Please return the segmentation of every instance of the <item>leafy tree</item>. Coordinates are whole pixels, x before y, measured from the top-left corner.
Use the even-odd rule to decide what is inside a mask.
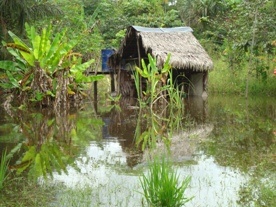
[[[102,44],[103,47],[118,47],[118,44],[122,38],[122,34],[128,26],[132,25],[136,25],[154,27],[162,27],[181,26],[182,24],[178,15],[178,10],[169,9],[168,5],[166,1],[160,0],[145,0],[141,1],[135,0],[126,0],[116,1],[106,0],[104,1],[94,0],[92,4],[90,1],[84,1],[84,9],[86,17],[90,16],[94,16],[97,22],[97,26],[102,36],[104,41]]]
[[[17,33],[22,35],[24,30],[24,26],[25,22],[29,22],[34,21],[41,18],[44,18],[50,15],[60,15],[61,13],[58,7],[53,3],[47,0],[0,0],[0,23],[1,27],[0,32],[0,40],[7,40],[8,36],[8,31],[11,30]],[[2,50],[3,53],[3,47]]]
[[[234,4],[236,4],[242,0],[232,0],[228,1],[222,0],[179,0],[176,4],[179,9],[179,14],[180,12],[181,19],[186,25],[190,26],[195,29],[198,33],[201,33],[209,28],[212,20],[219,17],[220,14],[223,14],[228,11]]]
[[[123,14],[128,17],[128,19],[131,25],[147,26],[152,27],[165,27],[182,26],[182,22],[181,21],[177,10],[173,9],[169,9],[168,4],[169,3],[165,1],[155,0],[145,0],[141,1],[133,0],[132,1],[128,1],[124,2],[123,7]]]
[[[231,62],[228,62],[232,65],[239,64],[245,60],[248,61],[251,59],[250,68],[250,73],[255,75],[257,79],[265,81],[267,78],[268,69],[273,65],[270,64],[271,60],[275,54],[275,46],[272,41],[275,41],[275,34],[276,28],[274,23],[276,20],[274,1],[270,0],[264,1],[256,0],[249,2],[245,1],[240,4],[233,10],[228,18],[228,21],[222,26],[228,31],[225,38],[226,46],[225,54]]]
[[[100,50],[105,47],[105,43],[104,38],[99,26],[101,22],[99,15],[101,14],[101,9],[97,8],[101,1],[75,0],[71,1],[63,0],[54,0],[63,13],[63,16],[59,16],[59,18],[53,19],[44,19],[41,21],[36,22],[36,27],[41,28],[46,24],[51,24],[53,29],[53,33],[57,33],[62,32],[63,28],[67,28],[66,36],[71,39],[77,39],[78,41],[74,49],[74,50],[84,55],[82,57],[83,61],[87,61],[91,59],[95,59],[95,62],[91,64],[90,69],[97,68],[100,64]]]

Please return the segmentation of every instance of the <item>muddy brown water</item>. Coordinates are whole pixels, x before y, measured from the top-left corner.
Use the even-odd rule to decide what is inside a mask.
[[[168,131],[168,127],[164,121],[141,114],[136,102],[136,100],[123,100],[119,103],[112,103],[108,100],[103,100],[97,103],[87,101],[82,107],[62,116],[55,116],[48,110],[42,111],[21,111],[11,116],[0,106],[0,152],[6,149],[16,151],[10,163],[10,169],[15,171],[24,172],[38,179],[38,183],[54,186],[60,185],[75,192],[79,192],[86,188],[84,199],[89,200],[82,206],[141,206],[142,197],[139,177],[142,173],[147,171],[148,159],[159,152],[166,152],[166,146],[158,140],[154,150],[142,149],[136,145],[137,134],[152,129],[152,122],[163,130]],[[259,186],[275,189],[276,99],[265,97],[246,100],[242,97],[234,96],[209,96],[206,101],[199,98],[190,98],[185,100],[185,111],[182,118],[174,114],[169,117],[179,117],[174,120],[175,127],[170,128],[171,148],[171,158],[181,180],[188,176],[192,177],[190,185],[186,192],[188,197],[195,197],[185,206],[262,206],[256,204],[269,202],[258,187]],[[71,206],[70,199],[79,199],[60,191],[54,202],[50,202],[48,206]],[[270,179],[272,186],[267,186],[266,179]],[[259,185],[252,186],[255,180],[260,181]]]

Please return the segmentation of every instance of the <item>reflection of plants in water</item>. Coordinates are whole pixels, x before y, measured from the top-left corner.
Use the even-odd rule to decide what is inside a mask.
[[[29,175],[36,178],[42,175],[45,176],[49,173],[56,171],[60,173],[66,169],[66,165],[71,163],[74,161],[70,157],[68,146],[66,145],[61,146],[55,139],[51,139],[46,141],[39,147],[34,145],[30,146],[26,146],[26,151],[21,159],[19,164],[12,166],[12,168],[16,170],[19,174],[29,168]]]
[[[88,115],[80,113],[79,114],[82,118],[77,119],[77,115],[67,113],[55,115],[43,112],[42,113],[37,112],[33,113],[18,116],[20,128],[20,131],[24,134],[25,138],[24,142],[19,144],[17,151],[24,152],[21,157],[11,168],[17,171],[19,174],[27,170],[31,177],[45,176],[52,173],[54,171],[61,172],[66,170],[66,166],[71,164],[72,165],[74,161],[73,158],[77,153],[79,148],[76,146],[80,146],[86,145],[88,141],[97,137],[91,128],[95,129],[102,125],[102,121],[96,121],[93,117],[87,118]]]
[[[112,102],[118,103],[119,102],[121,98],[121,94],[117,95],[118,94],[113,94],[109,95],[108,93],[108,99]]]
[[[253,178],[255,179],[252,179],[245,185],[239,190],[240,198],[238,202],[239,203],[243,206],[249,206],[249,204],[255,204],[252,206],[258,207],[269,206],[273,206],[275,205],[276,195],[276,188],[275,184],[276,182],[275,178],[269,181],[267,180],[264,181],[257,178]]]
[[[72,152],[70,133],[73,126],[72,120],[66,116],[66,117],[61,115],[55,117],[50,114],[43,112],[44,113],[35,112],[28,114],[21,114],[18,116],[20,128],[26,139],[24,141],[20,146],[18,150],[25,152],[20,159],[10,168],[16,170],[20,174],[28,169],[30,177],[37,177],[42,175],[46,176],[47,173],[51,173],[55,170],[59,172],[66,169],[66,165],[71,162],[70,155]]]
[[[151,148],[155,148],[157,141],[161,141],[165,143],[168,148],[171,140],[172,133],[176,132],[182,129],[183,111],[179,110],[174,111],[170,109],[162,111],[159,113],[149,109],[148,111],[140,111],[136,126],[135,135],[136,144],[142,147],[142,150],[144,150],[148,147]]]
[[[71,131],[70,132],[70,136],[75,145],[82,146],[87,146],[87,142],[88,143],[92,140],[96,140],[100,138],[101,137],[101,133],[103,122],[101,118],[99,118],[95,117],[95,114],[91,106],[91,111],[87,110],[81,111],[74,115],[70,115],[73,120],[74,118],[75,123],[75,127],[72,127]]]
[[[273,206],[275,205],[276,197],[276,178],[275,174],[276,170],[275,159],[275,155],[273,155],[262,159],[264,160],[258,165],[254,167],[256,167],[253,172],[252,171],[251,177],[247,183],[239,189],[240,198],[238,202],[244,206],[249,206],[249,204],[255,204],[253,205],[257,207],[268,206]]]
[[[203,147],[207,152],[209,154],[214,156],[220,165],[229,165],[233,167],[236,167],[242,170],[247,171],[253,166],[260,164],[263,160],[264,157],[271,156],[271,154],[276,148],[275,137],[273,134],[273,122],[265,118],[261,118],[253,113],[248,113],[247,111],[237,110],[232,111],[228,109],[221,110],[220,108],[218,116],[222,119],[218,122],[217,122],[213,132],[213,137],[211,141],[205,143]]]
[[[270,148],[264,149],[265,153],[260,151],[258,163],[253,166],[250,171],[250,178],[248,182],[239,190],[240,197],[239,202],[244,206],[248,206],[249,204],[253,204],[257,207],[268,206],[274,206],[276,199],[276,164],[275,166],[276,159],[275,154],[276,150],[276,146],[275,141],[271,144]],[[263,123],[262,125],[261,123],[260,128],[264,129],[264,128],[268,131],[272,131],[271,130],[268,124],[265,128]],[[258,132],[261,129],[257,129]],[[276,137],[274,134],[274,140]]]
[[[147,147],[154,148],[158,139],[168,140],[165,131],[165,126],[162,126],[162,124],[159,119],[151,114],[145,114],[141,115],[141,113],[140,112],[137,122],[136,130],[135,131],[135,137],[137,146],[141,145],[143,151]],[[146,129],[147,130],[143,129],[142,122],[142,118],[141,116],[143,116],[143,122],[146,122]]]
[[[143,174],[140,178],[140,183],[142,187],[144,197],[149,206],[160,207],[158,206],[174,207],[178,207],[182,206],[192,198],[187,198],[184,193],[191,181],[191,177],[186,177],[181,183],[176,171],[172,168],[171,164],[163,157],[162,160],[155,158],[150,165],[148,174]]]
[[[216,117],[220,117],[220,121],[216,122],[213,133],[213,137],[208,141],[202,143],[202,149],[209,155],[214,156],[218,163],[223,166],[231,166],[249,174],[249,181],[239,190],[240,197],[239,202],[244,206],[271,206],[274,204],[276,197],[276,185],[275,174],[276,170],[275,165],[276,137],[273,133],[273,127],[276,125],[272,114],[266,115],[263,114],[263,110],[257,111],[261,109],[261,105],[257,108],[249,111],[251,105],[247,105],[244,109],[240,103],[239,108],[216,107]],[[262,111],[262,115],[260,115],[260,111]]]

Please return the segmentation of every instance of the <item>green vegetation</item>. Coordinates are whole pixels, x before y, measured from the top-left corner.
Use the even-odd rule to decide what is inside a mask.
[[[99,79],[99,77],[95,76],[86,77],[83,73],[91,64],[94,60],[93,59],[84,63],[81,62],[80,54],[72,52],[73,47],[77,44],[76,40],[67,41],[64,30],[64,32],[55,34],[54,40],[52,38],[53,34],[51,28],[52,27],[44,28],[39,36],[33,26],[26,25],[26,30],[28,38],[31,43],[31,47],[27,46],[24,42],[13,33],[9,32],[10,35],[14,42],[12,43],[4,43],[4,45],[7,49],[14,57],[16,61],[0,61],[0,66],[6,73],[7,80],[1,84],[2,87],[8,89],[18,89],[21,94],[22,102],[21,104],[25,104],[29,101],[37,102],[40,107],[51,106],[53,97],[55,101],[54,106],[57,107],[69,105],[68,94],[80,96],[81,88],[83,82],[90,82]]]
[[[67,32],[63,35],[71,41],[78,40],[74,47],[75,54],[82,54],[81,60],[85,62],[94,59],[89,70],[98,68],[100,61],[100,50],[107,47],[118,47],[128,25],[136,25],[152,27],[162,27],[189,26],[193,28],[195,36],[199,39],[214,61],[216,69],[211,73],[209,81],[210,85],[210,93],[232,93],[247,94],[256,96],[261,94],[270,95],[275,95],[275,77],[273,73],[276,63],[275,56],[276,52],[275,27],[276,16],[275,11],[275,0],[254,0],[250,1],[238,0],[225,1],[221,0],[144,0],[140,1],[134,0],[122,0],[118,1],[106,0],[74,0],[69,2],[65,0],[56,0],[36,1],[32,0],[16,1],[2,1],[0,2],[1,12],[1,39],[9,43],[8,31],[11,31],[26,43],[25,38],[28,33],[24,27],[25,21],[41,32],[46,25],[52,25],[53,34],[62,34],[66,28]],[[7,77],[6,71],[0,70],[0,85],[6,84],[10,77]],[[7,54],[7,50],[3,46],[0,54]],[[41,99],[41,95],[36,92],[35,99]],[[11,60],[10,56],[5,55],[5,60]],[[18,22],[17,18],[23,20]]]
[[[11,207],[16,206],[21,207],[28,206],[37,207],[42,206],[46,206],[53,200],[56,193],[57,193],[54,188],[38,185],[36,181],[26,179],[22,177],[16,177],[10,176],[7,180],[5,187],[1,192],[0,195],[0,206]]]
[[[75,206],[82,207],[93,206],[92,203],[91,195],[92,195],[94,189],[93,189],[89,186],[85,186],[81,188],[77,189],[66,188],[65,186],[58,186],[59,190],[58,194],[59,194],[56,198],[51,204],[51,206],[55,207],[64,206]],[[98,205],[93,205],[96,206]]]
[[[148,59],[149,63],[147,65],[142,58],[142,69],[136,66],[134,73],[135,80],[135,84],[138,95],[138,99],[140,103],[140,106],[147,105],[152,109],[158,104],[163,103],[163,107],[169,100],[169,106],[173,108],[183,109],[183,106],[180,92],[173,82],[172,77],[171,67],[169,63],[170,59],[170,54],[167,58],[162,69],[158,68],[156,64],[156,58],[154,58],[148,53]],[[142,89],[140,76],[146,80],[146,88],[144,92]]]
[[[0,190],[2,190],[4,181],[6,180],[8,171],[9,160],[7,156],[7,150],[3,151],[5,152],[2,152],[0,163]]]
[[[214,71],[209,72],[209,83],[208,88],[210,94],[230,94],[245,95],[246,91],[247,72],[246,70],[234,71],[228,68],[227,63],[222,59],[217,59],[219,60],[214,59],[214,64],[215,66]],[[252,76],[249,77],[248,84],[248,91],[250,95],[255,97],[258,96],[262,97],[263,96],[275,96],[276,92],[275,88],[276,80],[275,82],[276,77],[273,73],[273,69],[267,72],[267,76],[266,80],[258,79]],[[244,64],[247,65],[249,64]]]
[[[33,23],[40,20],[50,17],[55,18],[61,15],[62,11],[60,9],[57,4],[55,4],[51,1],[24,0],[18,1],[14,1],[0,0],[0,23],[1,27],[0,32],[0,40],[8,41],[8,31],[12,31],[17,34],[24,35],[24,26],[26,22]],[[3,54],[0,54],[1,58]]]
[[[162,69],[157,67],[155,58],[148,54],[148,65],[142,58],[142,68],[136,67],[134,73],[134,78],[140,106],[140,111],[135,131],[135,139],[136,145],[141,147],[143,151],[147,148],[155,148],[157,141],[163,141],[168,147],[171,139],[171,133],[178,131],[181,127],[181,120],[183,119],[184,111],[184,107],[182,97],[183,92],[178,89],[173,82],[172,77],[171,67],[169,63],[170,59],[170,55],[169,54]],[[141,82],[145,82],[145,90],[142,90]],[[143,130],[142,123],[146,123],[146,130]],[[141,76],[145,80],[141,81]]]
[[[192,198],[186,198],[184,193],[190,183],[191,177],[186,177],[181,183],[179,176],[176,171],[172,168],[171,164],[164,158],[160,159],[155,158],[153,162],[149,165],[149,171],[148,175],[144,173],[140,179],[140,182],[143,190],[143,194],[147,202],[148,206],[159,207],[178,207],[182,206]]]

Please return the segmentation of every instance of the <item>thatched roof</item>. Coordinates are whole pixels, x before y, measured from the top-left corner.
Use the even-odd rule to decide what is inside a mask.
[[[152,56],[157,57],[157,65],[161,67],[166,59],[168,54],[171,53],[171,60],[170,62],[173,68],[182,69],[189,69],[197,71],[202,71],[211,70],[213,67],[213,63],[211,59],[207,53],[197,40],[192,33],[192,29],[188,27],[164,28],[150,28],[135,26],[130,26],[127,31],[126,35],[119,49],[111,59],[110,61],[113,66],[117,64],[122,59],[126,59],[130,57],[137,58],[138,54],[137,38],[139,41],[141,57],[147,57],[147,53],[151,53]]]

